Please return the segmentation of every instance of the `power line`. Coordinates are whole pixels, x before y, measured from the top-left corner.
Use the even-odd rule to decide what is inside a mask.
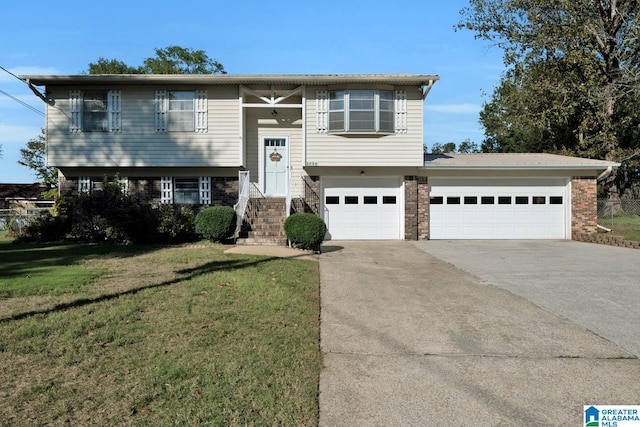
[[[40,115],[44,117],[45,116],[44,112],[41,111],[34,107],[15,97],[1,89],[0,88],[0,93],[1,93],[5,95],[11,99],[17,102],[33,112]]]

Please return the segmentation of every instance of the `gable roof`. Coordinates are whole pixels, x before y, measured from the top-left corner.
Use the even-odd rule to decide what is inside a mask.
[[[261,85],[266,84],[319,85],[376,84],[384,84],[398,86],[414,86],[419,87],[431,85],[439,79],[439,75],[407,74],[184,74],[120,74],[98,75],[23,75],[19,77],[26,82],[37,86],[50,85],[92,84],[144,85],[167,84],[211,85],[231,85],[242,84]]]
[[[526,170],[531,169],[563,169],[600,170],[620,166],[620,163],[607,161],[542,153],[473,153],[467,154],[448,153],[444,154],[424,154],[424,169],[447,169],[451,170],[470,169],[483,169],[487,170],[510,169]]]
[[[17,199],[26,200],[37,200],[42,198],[42,193],[50,188],[47,185],[39,183],[28,184],[0,183],[0,199],[5,200],[19,200]]]

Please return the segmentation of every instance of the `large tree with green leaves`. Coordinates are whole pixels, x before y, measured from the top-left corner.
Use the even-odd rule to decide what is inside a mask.
[[[44,129],[42,129],[39,136],[28,141],[26,148],[19,149],[21,157],[18,163],[31,169],[36,177],[43,183],[53,186],[57,186],[58,182],[57,168],[46,166],[45,157],[45,143],[46,139]]]
[[[202,50],[195,50],[178,46],[167,46],[169,47],[155,49],[155,56],[149,57],[143,60],[143,65],[136,67],[128,65],[122,61],[114,59],[108,59],[101,57],[94,63],[89,63],[88,74],[218,74],[216,73],[225,74],[226,72],[222,64],[208,56],[206,52]]]
[[[462,19],[458,26],[475,32],[476,38],[486,40],[503,50],[507,70],[481,113],[480,119],[485,128],[486,138],[482,145],[483,151],[549,151],[629,162],[636,158],[640,147],[640,104],[638,100],[640,76],[640,29],[638,13],[640,2],[628,0],[470,0],[469,6],[461,11]],[[621,188],[629,183],[619,182]]]

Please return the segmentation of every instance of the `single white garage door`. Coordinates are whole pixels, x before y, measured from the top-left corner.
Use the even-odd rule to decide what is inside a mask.
[[[430,239],[567,239],[567,222],[570,190],[566,179],[430,179],[430,204],[429,213]]]
[[[327,225],[329,239],[355,240],[374,239],[401,239],[401,215],[403,206],[401,194],[402,184],[402,177],[352,177],[348,178],[322,178],[323,195],[324,219]]]

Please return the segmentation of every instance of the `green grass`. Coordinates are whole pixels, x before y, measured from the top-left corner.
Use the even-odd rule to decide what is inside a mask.
[[[636,215],[631,215],[627,216],[615,216],[611,217],[603,216],[598,218],[598,224],[612,229],[612,234],[624,237],[625,240],[636,241],[640,241],[640,216]]]
[[[227,254],[218,245],[196,245],[170,248],[142,247],[15,245],[0,240],[0,414],[5,425],[237,425],[316,425],[318,378],[321,365],[319,350],[319,274],[316,262]]]

